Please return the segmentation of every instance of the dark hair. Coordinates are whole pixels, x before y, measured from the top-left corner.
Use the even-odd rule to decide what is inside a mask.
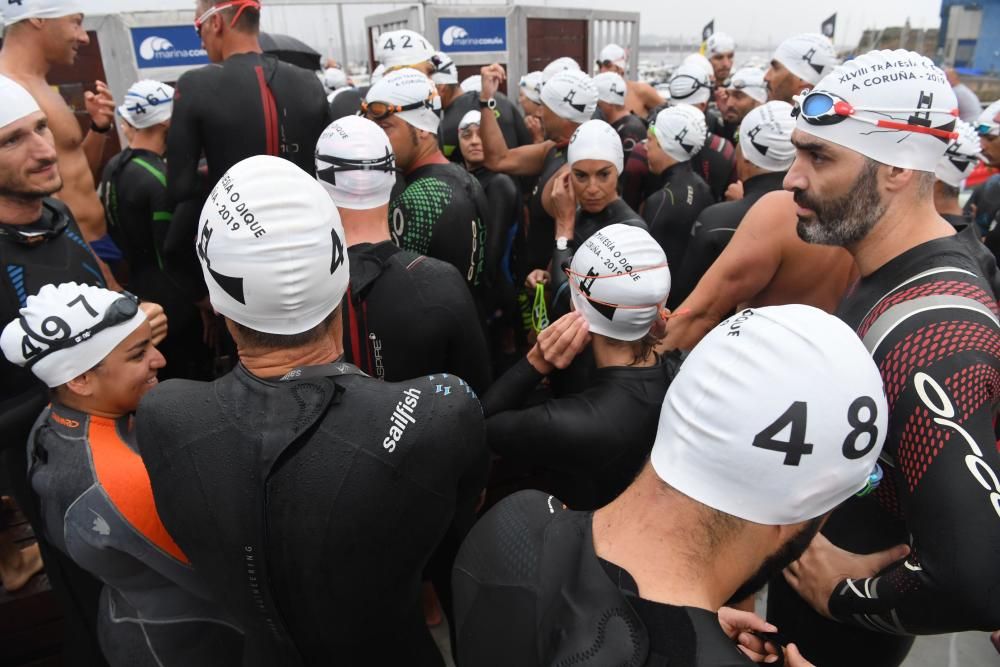
[[[940,192],[941,196],[949,199],[958,197],[960,193],[959,187],[955,187],[943,181],[939,180],[939,184]]]
[[[239,343],[269,350],[286,349],[305,346],[322,340],[329,332],[335,320],[339,315],[340,308],[338,305],[324,320],[314,327],[304,332],[289,335],[265,333],[250,328],[230,319],[236,334]]]
[[[260,14],[259,10],[251,7],[242,8],[240,13],[241,7],[230,7],[220,11],[220,15],[227,24],[231,23],[236,13],[240,12],[239,18],[232,27],[237,31],[246,33],[255,34],[259,33],[260,27]],[[199,14],[202,14],[210,8],[220,3],[221,0],[198,0]]]

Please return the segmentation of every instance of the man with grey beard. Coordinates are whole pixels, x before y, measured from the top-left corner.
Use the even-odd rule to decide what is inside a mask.
[[[899,50],[872,52],[839,66],[806,95],[797,97],[796,159],[783,183],[795,195],[798,236],[810,243],[843,247],[853,255],[862,278],[840,304],[837,315],[856,330],[882,372],[890,412],[886,443],[880,460],[884,479],[873,495],[847,501],[834,514],[803,556],[770,585],[768,616],[818,664],[900,665],[917,635],[1000,628],[1000,597],[990,594],[1000,583],[993,556],[1000,548],[1000,464],[993,424],[993,407],[1000,398],[1000,342],[995,285],[996,266],[974,235],[960,234],[936,212],[933,199],[936,166],[955,137],[956,99],[943,72],[919,54]],[[874,567],[875,556],[894,549],[905,555],[887,568]]]

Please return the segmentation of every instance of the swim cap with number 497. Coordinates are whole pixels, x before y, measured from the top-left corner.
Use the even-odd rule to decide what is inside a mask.
[[[853,330],[837,318],[807,305],[788,305],[745,310],[718,325],[693,349],[665,396],[651,460],[657,475],[670,486],[700,503],[730,515],[764,525],[791,525],[821,516],[865,487],[886,438],[888,411],[881,375],[866,348]]]

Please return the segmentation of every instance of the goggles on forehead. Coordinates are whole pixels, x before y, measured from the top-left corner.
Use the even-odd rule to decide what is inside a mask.
[[[849,118],[882,128],[929,135],[948,140],[958,139],[958,133],[950,129],[933,128],[920,125],[893,120],[866,118],[855,114],[860,111],[878,114],[926,114],[935,113],[957,117],[958,109],[934,109],[855,107],[838,96],[824,91],[812,91],[806,94],[793,97],[795,104],[792,114],[793,117],[801,116],[809,125],[826,126],[837,124]]]
[[[317,169],[317,178],[331,185],[336,185],[336,173],[354,171],[378,171],[390,173],[394,173],[399,171],[396,166],[394,154],[387,147],[385,156],[368,159],[354,159],[325,155],[317,153],[316,158],[333,166]]]
[[[425,100],[402,105],[398,105],[380,101],[373,101],[371,102],[363,101],[361,105],[362,114],[374,121],[382,120],[393,114],[414,110],[426,108],[432,110],[435,114],[440,115],[440,111],[435,108],[434,101],[437,96],[436,91],[432,91]]]
[[[453,60],[442,58],[441,56],[434,54],[429,60],[432,64],[434,66],[433,73],[457,74]]]
[[[200,38],[203,25],[212,16],[228,8],[237,7],[239,8],[230,23],[230,27],[234,26],[244,11],[248,9],[253,9],[259,12],[261,8],[260,3],[256,0],[234,0],[214,5],[199,17],[195,19],[194,26],[196,32]]]
[[[459,127],[459,133],[461,137],[465,138],[469,138],[472,134],[473,129],[478,130],[480,127],[480,123],[470,123]]]
[[[1000,136],[1000,123],[981,123],[976,126],[976,131],[979,136],[984,136],[995,137]]]
[[[55,316],[47,318],[41,323],[41,334],[32,330],[24,316],[19,317],[20,323],[27,336],[45,345],[44,351],[29,344],[33,350],[39,350],[26,362],[26,368],[30,368],[42,359],[58,351],[83,343],[102,331],[124,323],[132,319],[138,313],[138,298],[127,292],[123,292],[121,297],[110,305],[98,323],[71,336],[69,325],[61,318]],[[97,313],[90,310],[95,316]]]
[[[754,88],[764,90],[765,86],[762,82],[761,84],[753,83],[749,83],[745,81],[741,80],[735,80],[730,82],[728,89],[740,90],[744,90],[750,88]]]
[[[704,88],[710,91],[714,88],[710,83],[706,84],[697,78],[691,75],[682,74],[674,77],[670,80],[669,87],[672,89],[674,85],[674,82],[683,79],[688,79],[695,83],[692,89],[682,94],[676,93],[671,90],[671,98],[677,100],[685,99],[695,94],[699,89]]]

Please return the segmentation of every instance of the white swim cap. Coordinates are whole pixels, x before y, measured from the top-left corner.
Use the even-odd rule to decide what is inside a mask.
[[[13,0],[0,6],[0,26],[9,26],[21,21],[34,18],[47,19],[59,18],[84,13],[83,4],[78,0]]]
[[[579,64],[573,59],[569,57],[560,57],[551,62],[542,69],[542,80],[543,86],[553,77],[557,74],[564,71],[581,71]]]
[[[707,103],[711,96],[711,81],[709,75],[705,73],[701,67],[693,63],[680,65],[673,73],[668,84],[671,100],[693,105]]]
[[[622,76],[614,72],[604,72],[594,76],[593,81],[598,91],[598,97],[599,101],[619,106],[624,106],[627,90],[627,84]]]
[[[417,108],[409,109],[395,114],[417,129],[437,134],[440,121],[441,101],[433,82],[419,71],[411,68],[403,68],[388,73],[376,83],[370,87],[366,96],[366,101],[369,105],[378,102],[401,106],[423,104]]]
[[[330,124],[319,138],[316,149],[317,177],[335,204],[341,208],[360,210],[375,208],[388,203],[396,178],[395,157],[388,137],[377,124],[366,118],[358,116],[346,116]]]
[[[713,55],[731,53],[735,52],[735,42],[733,38],[727,34],[722,32],[716,32],[710,36],[706,42],[706,49],[709,55]]]
[[[450,56],[442,52],[436,52],[430,59],[435,68],[430,77],[435,84],[442,85],[452,85],[459,83],[457,67]]]
[[[950,186],[957,188],[961,187],[962,181],[969,176],[982,158],[980,139],[975,127],[959,119],[956,123],[955,130],[958,134],[958,138],[951,141],[939,162],[936,171],[937,178]]]
[[[260,332],[284,335],[303,333],[317,326],[339,306],[348,285],[349,265],[343,228],[337,208],[318,181],[289,161],[278,157],[261,155],[248,158],[234,165],[215,186],[202,211],[197,240],[197,250],[211,302],[216,311],[239,324]]]
[[[702,149],[707,138],[707,124],[701,111],[691,106],[683,104],[669,107],[660,111],[650,127],[660,147],[671,157],[680,162],[687,162]]]
[[[153,80],[140,80],[131,86],[125,96],[123,103],[117,109],[119,115],[135,129],[144,129],[170,120],[173,110],[174,88],[166,84]]]
[[[951,139],[958,113],[956,97],[943,72],[928,58],[906,50],[869,52],[843,64],[822,79],[810,93],[797,99],[797,129],[824,140],[843,146],[884,164],[906,169],[934,172]]]
[[[481,75],[473,75],[463,80],[460,85],[463,92],[481,92],[482,86]]]
[[[346,73],[340,68],[331,67],[324,70],[323,75],[323,83],[327,90],[331,92],[348,86],[348,79]]]
[[[533,71],[521,77],[519,84],[521,90],[527,99],[537,104],[541,104],[541,97],[542,75],[542,71]]]
[[[135,297],[88,285],[64,283],[58,286],[51,284],[43,286],[38,293],[27,298],[25,307],[20,309],[20,317],[7,324],[0,336],[0,346],[7,359],[15,365],[27,367],[50,388],[59,387],[96,366],[120,343],[147,320]]]
[[[820,79],[828,75],[839,62],[833,45],[829,38],[817,33],[806,33],[789,38],[780,44],[774,53],[773,58],[779,62],[794,75],[810,84],[814,85],[818,83]]]
[[[0,74],[0,129],[41,110],[38,103],[26,89],[14,80]]]
[[[767,91],[764,79],[765,72],[762,69],[754,67],[743,67],[735,72],[731,77],[729,85],[727,87],[728,90],[740,90],[756,101],[763,103],[767,101]]]
[[[623,172],[624,154],[621,138],[609,124],[602,120],[593,119],[587,121],[578,127],[572,136],[568,146],[567,155],[567,161],[571,166],[580,160],[597,160],[609,162],[615,166],[619,175]]]
[[[1000,100],[997,100],[988,106],[980,115],[977,120],[977,131],[980,136],[1000,136]]]
[[[744,118],[740,127],[740,148],[745,158],[754,165],[771,172],[783,172],[790,168],[795,158],[795,149],[791,141],[791,135],[797,124],[792,116],[793,107],[784,101],[772,101],[752,109]]]
[[[624,70],[628,67],[628,60],[627,51],[621,46],[612,43],[607,45],[601,50],[596,64],[599,66],[605,63],[609,63]]]
[[[592,118],[597,105],[598,95],[597,89],[590,77],[578,70],[566,70],[556,74],[544,84],[541,95],[542,103],[558,116],[575,123],[581,124]]]
[[[583,314],[588,323],[591,332],[622,341],[636,341],[646,335],[659,315],[669,293],[671,281],[664,251],[648,232],[638,227],[617,223],[604,228],[587,239],[574,255],[569,280],[572,301],[575,309]]]
[[[469,110],[462,118],[459,123],[458,128],[459,132],[460,132],[473,125],[477,126],[481,125],[481,112],[478,110]]]
[[[692,53],[685,57],[682,62],[682,66],[687,65],[694,65],[700,68],[708,77],[713,78],[714,76],[714,68],[710,61],[703,55],[699,53]]]
[[[382,79],[384,76],[386,68],[384,64],[379,64],[372,72],[369,79],[369,84],[373,85]]]
[[[855,332],[842,321],[811,306],[789,305],[745,310],[714,328],[690,353],[666,394],[651,457],[652,466],[662,480],[688,497],[724,513],[763,525],[791,525],[821,516],[864,488],[875,465],[887,433],[888,409],[879,370]]]
[[[430,60],[435,52],[428,41],[421,35],[411,30],[397,30],[383,33],[379,36],[375,50],[375,58],[388,69],[417,65]]]

